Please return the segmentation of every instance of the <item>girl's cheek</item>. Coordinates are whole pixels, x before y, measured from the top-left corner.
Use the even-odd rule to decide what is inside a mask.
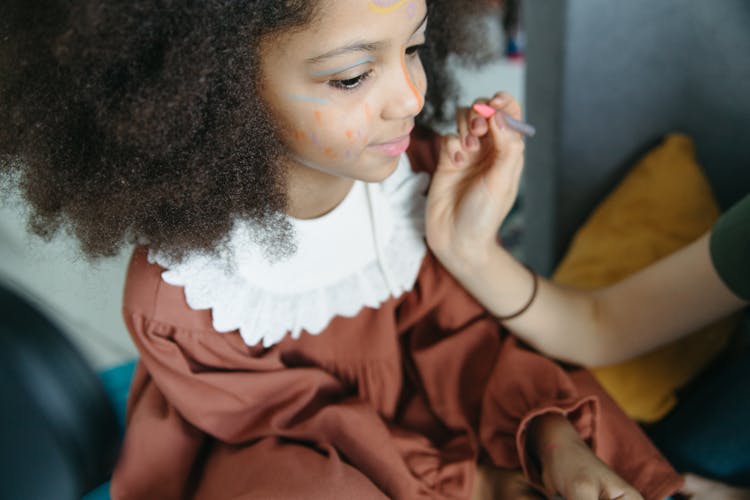
[[[296,150],[305,152],[314,156],[331,160],[336,160],[352,158],[368,141],[364,125],[366,121],[366,116],[373,114],[368,106],[363,106],[359,111],[362,116],[358,121],[351,111],[338,113],[322,108],[309,110],[306,114],[305,120],[297,123],[293,129],[291,138]]]
[[[366,102],[356,104],[351,108],[347,109],[334,118],[332,122],[333,126],[328,129],[328,134],[332,141],[339,145],[344,151],[348,150],[351,154],[358,149],[360,149],[368,143],[372,123],[375,115],[372,107]]]

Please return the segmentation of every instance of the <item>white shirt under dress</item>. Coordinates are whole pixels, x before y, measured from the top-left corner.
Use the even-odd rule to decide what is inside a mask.
[[[354,317],[364,306],[376,308],[390,296],[397,297],[413,287],[426,250],[424,239],[425,194],[429,181],[428,174],[413,172],[408,157],[403,154],[393,174],[381,183],[354,182],[350,192],[336,208],[319,218],[304,220],[289,218],[295,233],[296,252],[292,256],[275,260],[269,257],[255,241],[251,223],[237,223],[226,250],[220,257],[194,254],[178,265],[158,253],[149,253],[149,259],[167,269],[162,278],[169,284],[184,287],[188,305],[194,309],[212,309],[214,328],[221,333],[239,329],[246,344],[268,347],[281,341],[287,333],[297,339],[303,330],[314,335],[322,332],[334,316]]]

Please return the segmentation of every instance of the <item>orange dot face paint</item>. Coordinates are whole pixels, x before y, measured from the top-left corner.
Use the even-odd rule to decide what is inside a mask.
[[[323,127],[324,122],[334,123],[336,119],[327,120],[323,111],[315,110],[312,113],[312,118],[309,123],[315,122],[315,125],[309,134],[300,128],[293,128],[292,133],[295,142],[299,144],[306,143],[313,146],[320,153],[330,159],[335,159],[343,155],[346,159],[350,159],[352,155],[351,147],[343,148],[341,141],[334,145],[327,144],[330,131]],[[367,140],[358,129],[355,134],[354,129],[349,128],[344,131],[345,140],[351,145],[357,138],[363,138],[363,146],[367,145]],[[321,135],[324,139],[320,139]]]

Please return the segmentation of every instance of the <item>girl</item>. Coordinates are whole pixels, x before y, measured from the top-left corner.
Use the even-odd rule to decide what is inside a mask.
[[[451,149],[425,130],[413,128],[416,116],[440,118],[451,87],[438,72],[450,52],[469,53],[477,39],[467,27],[480,2],[385,0],[126,2],[82,0],[27,7],[21,2],[3,6],[4,64],[15,61],[3,81],[0,142],[3,171],[16,173],[35,211],[31,227],[47,235],[63,224],[75,232],[88,256],[107,255],[128,242],[137,242],[126,281],[123,316],[142,357],[131,388],[126,436],[111,488],[112,498],[469,498],[473,493],[508,498],[529,498],[533,491],[510,470],[522,471],[535,488],[571,498],[662,498],[677,489],[681,480],[638,430],[582,371],[569,372],[518,344],[438,263],[424,244],[423,214],[429,170],[449,168]],[[521,141],[497,120],[467,159],[479,169],[522,165]],[[521,112],[511,98],[501,97],[493,105],[519,118]],[[492,472],[479,490],[474,479],[478,462]],[[427,95],[427,67],[434,85]]]

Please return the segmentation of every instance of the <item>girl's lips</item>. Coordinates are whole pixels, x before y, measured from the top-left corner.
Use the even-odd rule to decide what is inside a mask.
[[[406,134],[406,136],[391,142],[371,145],[373,146],[370,146],[390,156],[397,156],[401,154],[406,151],[410,143],[410,136]]]

